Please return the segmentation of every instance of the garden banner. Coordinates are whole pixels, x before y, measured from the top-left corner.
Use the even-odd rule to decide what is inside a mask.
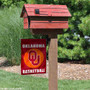
[[[22,75],[33,74],[37,74],[46,73],[46,40],[44,39],[21,39],[21,73]]]

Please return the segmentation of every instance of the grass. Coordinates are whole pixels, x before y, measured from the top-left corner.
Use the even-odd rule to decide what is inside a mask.
[[[0,70],[0,88],[21,88],[23,90],[48,90],[48,79],[38,77],[34,77],[27,75],[28,76],[24,76],[12,73],[7,72]],[[59,80],[58,83],[58,90],[90,90],[90,80]]]

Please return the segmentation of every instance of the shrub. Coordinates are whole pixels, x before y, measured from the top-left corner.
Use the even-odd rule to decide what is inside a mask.
[[[72,34],[68,33],[64,33],[64,35],[58,35],[58,39],[59,43],[58,52],[59,55],[57,56],[60,58],[66,58],[71,60],[75,59],[73,60],[79,60],[83,58],[86,58],[86,53],[83,47],[83,46],[85,42],[84,40],[86,39],[82,38],[81,38],[77,36],[75,36]]]
[[[13,9],[6,9],[0,10],[0,56],[4,56],[7,57],[11,64],[20,64],[20,58],[21,54],[20,43],[21,42],[20,39],[23,39],[21,38],[26,39],[33,38],[33,36],[31,35],[29,30],[23,30],[23,19],[20,18],[21,9],[19,8],[15,8]]]
[[[87,39],[86,40],[86,41],[84,45],[84,50],[85,50],[87,55],[86,56],[86,63],[90,63],[90,15],[86,16],[85,18],[81,18],[82,23],[80,24],[78,25],[80,26],[78,26],[81,32],[84,32],[82,34],[87,37],[89,38]]]

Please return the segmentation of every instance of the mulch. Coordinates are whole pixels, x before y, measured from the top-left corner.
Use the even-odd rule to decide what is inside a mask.
[[[88,64],[78,64],[64,63],[58,63],[58,79],[61,80],[65,79],[76,80],[90,80],[90,65]],[[2,70],[4,70],[8,72],[16,73],[21,74],[21,66],[20,65],[18,66],[4,66],[0,64],[2,66],[0,68]],[[48,67],[49,62],[47,59],[47,67],[46,74],[33,74],[29,76],[33,76],[38,77],[48,78],[48,72],[49,74]],[[0,62],[1,64],[1,61],[4,61],[5,63],[5,59],[4,58],[0,58]]]

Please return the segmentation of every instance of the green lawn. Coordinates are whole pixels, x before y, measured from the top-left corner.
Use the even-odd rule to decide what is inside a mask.
[[[46,79],[38,77],[34,77],[27,75],[28,76],[24,76],[12,73],[7,72],[0,70],[0,88],[21,88],[21,90],[48,90],[48,79]],[[59,80],[58,83],[58,90],[90,90],[90,80]]]

